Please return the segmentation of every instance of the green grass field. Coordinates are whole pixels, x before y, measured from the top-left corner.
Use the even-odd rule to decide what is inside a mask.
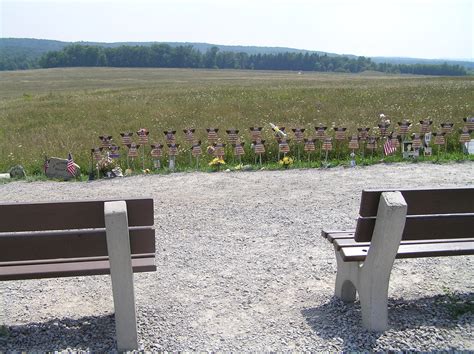
[[[178,163],[182,166],[189,162],[188,148],[181,129],[194,127],[206,150],[206,127],[219,127],[222,140],[226,140],[224,129],[237,128],[246,145],[250,142],[249,127],[255,125],[264,126],[264,136],[275,145],[269,151],[277,151],[268,122],[272,122],[289,128],[302,126],[313,136],[314,126],[320,123],[346,127],[353,133],[360,126],[375,127],[382,112],[391,118],[393,127],[395,122],[407,119],[415,123],[421,119],[431,118],[436,132],[441,122],[454,122],[456,131],[461,128],[462,118],[474,115],[474,77],[449,78],[439,77],[391,76],[373,73],[357,75],[260,71],[151,69],[74,68],[64,69],[0,72],[0,172],[16,164],[22,164],[30,174],[41,172],[44,156],[66,157],[68,152],[72,152],[77,163],[87,172],[90,162],[90,148],[99,145],[98,135],[113,135],[115,143],[120,144],[119,133],[123,131],[135,131],[142,127],[150,130],[150,140],[164,143],[164,129],[178,130],[177,140],[181,147]],[[450,150],[460,149],[456,136],[451,136]],[[247,163],[253,161],[253,156],[249,151],[246,156]],[[410,131],[417,132],[420,128],[414,123]],[[277,162],[269,155],[265,155],[266,160]],[[204,155],[202,161],[207,161],[211,158]],[[152,167],[149,158],[147,167]]]

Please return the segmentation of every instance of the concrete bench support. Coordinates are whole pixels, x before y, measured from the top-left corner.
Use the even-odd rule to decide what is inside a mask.
[[[130,244],[128,226],[127,207],[125,201],[104,202],[104,211],[108,254],[110,262],[110,269],[113,292],[116,325],[117,347],[118,351],[138,350],[138,346],[136,317],[134,291]]]
[[[358,291],[361,305],[363,326],[371,331],[382,331],[388,328],[388,289],[391,270],[402,238],[407,212],[407,204],[400,192],[384,192],[380,198],[375,227],[370,247],[365,262],[344,262],[339,252],[336,250],[337,268],[335,295],[347,303],[355,300]]]

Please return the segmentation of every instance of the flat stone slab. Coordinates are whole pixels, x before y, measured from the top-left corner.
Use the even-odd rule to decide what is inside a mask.
[[[71,175],[67,170],[67,165],[68,159],[63,159],[52,157],[48,159],[48,165],[46,169],[45,173],[47,177],[52,178],[68,180],[74,178],[80,174],[80,167],[75,163],[76,169],[76,175]]]

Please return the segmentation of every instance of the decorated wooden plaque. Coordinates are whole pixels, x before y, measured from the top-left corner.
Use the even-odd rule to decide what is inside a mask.
[[[420,132],[421,134],[425,134],[429,132],[430,130],[430,126],[432,125],[433,121],[428,119],[424,119],[426,120],[420,120]]]
[[[97,161],[102,159],[102,152],[103,148],[101,147],[94,147],[96,148],[92,148],[91,151],[93,158]]]
[[[307,152],[311,152],[315,151],[315,139],[306,139],[305,137],[304,142],[305,142],[304,147],[304,151]]]
[[[193,157],[197,157],[201,155],[202,154],[201,141],[201,139],[193,144],[191,148],[191,152]]]
[[[207,138],[210,143],[213,143],[217,141],[218,137],[217,133],[219,129],[217,128],[208,128],[206,129],[207,133]]]
[[[285,154],[290,152],[290,148],[287,139],[281,139],[279,142],[278,146],[279,150],[279,153],[281,153]]]
[[[390,125],[390,124],[386,122],[382,122],[378,124],[378,126],[380,134],[381,137],[385,137],[388,136],[388,129]]]
[[[441,132],[436,132],[438,133],[432,133],[434,137],[434,144],[437,145],[444,145],[446,141],[444,135],[445,137],[445,133]]]
[[[320,124],[319,126],[315,127],[316,132],[315,137],[318,140],[324,140],[326,137],[326,131],[327,127],[323,126]]]
[[[149,132],[148,130],[144,128],[141,128],[137,131],[138,139],[139,144],[144,145],[148,144],[149,137],[148,139]]]
[[[470,142],[471,138],[470,137],[470,132],[467,126],[464,126],[461,131],[460,133],[459,142],[462,143],[466,143]]]
[[[442,123],[440,124],[441,128],[441,132],[446,134],[450,134],[453,130],[454,124],[452,123]]]
[[[466,125],[469,130],[470,131],[474,131],[474,117],[466,117],[468,118],[463,118],[463,120],[466,124]]]
[[[116,159],[120,157],[119,151],[120,147],[114,144],[113,143],[110,147],[110,150],[109,157],[112,158]]]
[[[356,150],[354,149],[359,149],[359,139],[357,134],[353,134],[355,135],[352,135],[349,141],[349,149]]]
[[[370,150],[375,150],[377,147],[377,141],[375,136],[368,136],[367,141],[366,148]]]
[[[260,154],[258,155],[265,153],[265,145],[264,147],[265,140],[258,140],[260,141],[255,141],[253,142],[254,146],[254,150],[255,154]]]
[[[404,120],[402,122],[398,122],[399,128],[399,133],[402,135],[406,135],[408,132],[408,130],[411,125],[410,121]]]
[[[132,137],[134,133],[132,132],[124,132],[120,133],[123,145],[128,145],[132,143]]]
[[[360,127],[362,128],[357,128],[358,132],[359,140],[364,142],[365,141],[367,140],[370,128],[368,127]]]
[[[325,151],[331,151],[332,149],[332,138],[330,137],[326,137],[322,145],[322,149]]]
[[[262,139],[262,131],[263,127],[250,127],[251,140],[254,141],[258,141]]]
[[[391,140],[392,145],[396,147],[397,149],[400,148],[401,144],[400,145],[401,136],[397,134],[394,133],[396,132],[392,132],[389,136],[389,137]]]
[[[334,127],[335,135],[335,140],[341,141],[342,140],[346,140],[346,132],[347,128],[343,127]]]
[[[412,135],[412,145],[413,149],[420,149],[422,145],[421,135],[417,133],[416,133]]]
[[[159,143],[153,143],[155,144],[151,144],[151,156],[155,159],[159,159],[161,158],[163,153],[162,148],[163,150],[163,145]]]
[[[302,143],[304,140],[304,134],[305,128],[293,128],[292,130],[294,134],[295,138],[295,141],[298,143]]]
[[[127,145],[128,149],[128,157],[133,158],[138,157],[138,149],[140,146],[140,145],[133,143]]]
[[[238,143],[233,144],[233,151],[235,156],[240,156],[245,155],[244,147],[244,143],[242,142]]]
[[[183,129],[183,131],[185,135],[185,140],[189,143],[193,143],[194,141],[194,137],[195,129],[191,128],[186,128],[188,129]]]
[[[165,136],[166,142],[167,145],[171,145],[176,143],[176,136],[175,138],[176,131],[174,130],[167,130],[163,132]]]
[[[239,138],[238,136],[239,130],[235,129],[228,129],[230,130],[226,130],[226,132],[228,136],[228,140],[230,144],[235,144],[237,143]]]
[[[214,154],[215,157],[223,157],[225,154],[225,149],[226,144],[219,142],[213,144],[214,150],[213,154]]]
[[[112,139],[112,136],[102,135],[104,136],[99,136],[99,138],[101,141],[101,147],[104,148],[110,148]]]
[[[169,151],[168,152],[169,156],[177,156],[178,154],[178,150],[179,144],[174,143],[172,144],[167,144]]]

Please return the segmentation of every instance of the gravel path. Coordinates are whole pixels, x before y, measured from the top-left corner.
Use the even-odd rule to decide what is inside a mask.
[[[238,351],[335,350],[474,350],[473,313],[456,318],[446,303],[450,298],[443,289],[460,292],[461,296],[472,299],[474,291],[474,259],[470,257],[450,257],[397,260],[392,273],[389,292],[389,330],[383,333],[371,333],[361,330],[360,303],[346,305],[333,298],[336,263],[331,245],[319,236],[322,228],[352,228],[357,215],[361,189],[381,187],[423,187],[472,185],[474,181],[474,164],[397,164],[350,168],[220,173],[179,173],[163,176],[141,176],[88,183],[18,182],[0,185],[1,201],[32,201],[151,196],[155,199],[155,222],[157,242],[157,272],[135,274],[135,285],[140,346],[146,350]],[[112,350],[115,344],[112,295],[109,276],[2,282],[0,288],[5,309],[4,320],[9,336],[0,336],[0,349],[35,350]]]

